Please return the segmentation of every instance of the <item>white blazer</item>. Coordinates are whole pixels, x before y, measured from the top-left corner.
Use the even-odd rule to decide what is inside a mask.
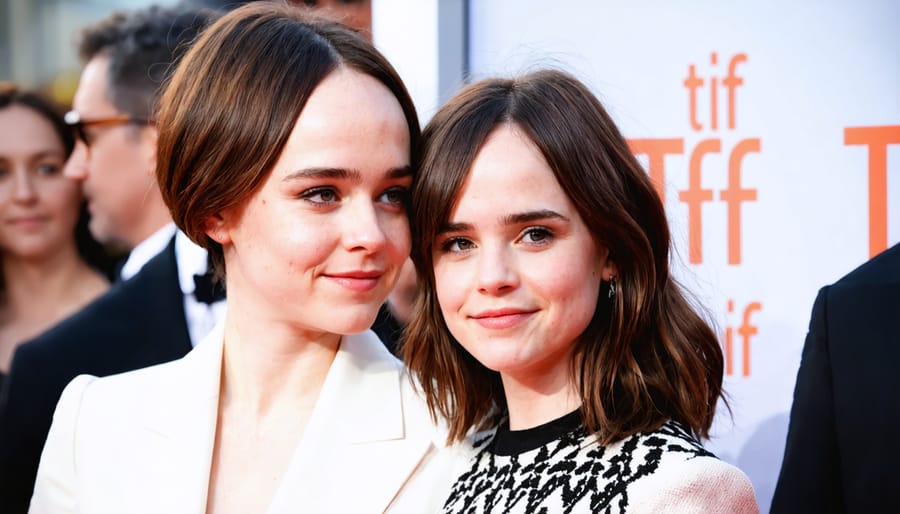
[[[173,362],[105,378],[79,376],[68,385],[59,401],[40,464],[30,509],[31,514],[80,513],[84,514],[163,513],[205,513],[217,417],[224,332],[221,324],[186,356]],[[321,390],[309,424],[269,509],[268,514],[336,512],[345,513],[438,512],[455,478],[466,468],[472,449],[462,445],[444,448],[446,432],[433,426],[423,401],[413,392],[403,368],[371,331],[344,337]]]

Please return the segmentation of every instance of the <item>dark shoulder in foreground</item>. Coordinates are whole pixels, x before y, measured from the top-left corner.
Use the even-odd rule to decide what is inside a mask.
[[[856,286],[893,284],[900,283],[900,242],[867,261],[837,281],[833,287],[839,288]]]

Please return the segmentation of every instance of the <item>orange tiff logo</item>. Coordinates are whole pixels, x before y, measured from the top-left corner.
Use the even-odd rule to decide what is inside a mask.
[[[735,365],[735,355],[739,353],[735,346],[740,346],[741,375],[748,378],[751,374],[751,338],[759,333],[759,327],[752,319],[753,314],[762,310],[762,302],[754,301],[750,302],[740,311],[739,324],[735,325],[731,320],[732,316],[735,311],[734,300],[730,299],[727,302],[727,315],[729,319],[724,331],[723,344],[723,355],[725,362],[725,375],[731,376],[736,374]],[[740,343],[736,345],[735,336],[740,336]]]
[[[688,187],[678,191],[678,200],[686,204],[688,219],[688,237],[689,263],[700,265],[703,261],[703,205],[708,202],[722,201],[726,203],[727,229],[727,262],[731,265],[739,265],[742,261],[742,204],[757,201],[758,189],[742,186],[742,171],[745,158],[748,154],[761,152],[761,142],[760,138],[749,138],[738,141],[732,148],[722,148],[722,138],[712,137],[698,141],[692,148],[685,150],[685,138],[660,138],[630,139],[629,143],[634,154],[647,156],[649,174],[663,202],[665,202],[666,156],[689,154],[688,177]],[[728,60],[727,73],[724,77],[717,77],[714,72],[718,62],[717,52],[710,54],[711,71],[704,76],[699,75],[694,64],[688,65],[688,73],[682,84],[686,87],[689,124],[694,131],[701,131],[706,127],[713,132],[719,130],[719,92],[724,88],[727,116],[727,129],[734,130],[737,126],[737,89],[744,84],[744,79],[737,73],[739,64],[746,63],[748,59],[746,53],[737,53]],[[728,154],[727,187],[718,191],[703,187],[704,158],[710,154]],[[701,101],[708,106],[709,121],[707,126],[702,123],[699,106]],[[706,173],[715,172],[720,170],[706,170]]]
[[[741,182],[743,162],[746,154],[760,152],[761,143],[759,138],[750,138],[739,141],[729,152],[727,175],[727,186],[715,195],[716,191],[703,187],[701,182],[703,157],[707,155],[721,153],[721,140],[717,138],[701,140],[690,152],[688,175],[688,187],[678,191],[678,199],[687,205],[688,213],[688,226],[689,260],[690,264],[699,264],[703,262],[703,241],[702,209],[703,203],[718,200],[727,203],[727,246],[728,264],[739,265],[742,261],[742,216],[741,203],[757,201],[757,189],[744,187]],[[684,138],[665,138],[661,139],[629,139],[632,153],[647,155],[650,176],[663,202],[665,202],[665,155],[684,155]]]
[[[743,53],[736,53],[729,61],[727,75],[720,81],[727,93],[728,129],[736,129],[736,87],[743,85],[743,79],[736,74],[737,65],[747,61],[747,55]],[[689,108],[690,126],[695,131],[703,131],[703,126],[699,120],[697,109],[698,95],[706,83],[705,79],[697,75],[695,64],[690,64],[688,68],[688,75],[683,84],[689,93]],[[719,78],[712,74],[708,79],[709,85],[709,98],[710,130],[718,130],[718,104]],[[717,64],[717,52],[712,52],[710,58],[710,63],[714,68]]]
[[[868,147],[868,177],[869,199],[868,219],[869,229],[869,256],[873,257],[887,248],[887,149],[889,145],[900,144],[900,125],[890,126],[850,127],[844,129],[844,145],[864,145]]]

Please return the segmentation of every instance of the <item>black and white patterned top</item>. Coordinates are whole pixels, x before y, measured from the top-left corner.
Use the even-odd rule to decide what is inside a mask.
[[[577,411],[543,425],[523,431],[510,431],[506,421],[494,432],[475,441],[476,451],[471,467],[457,479],[443,508],[443,513],[547,513],[694,512],[758,512],[751,485],[743,473],[718,459],[704,448],[683,425],[671,420],[654,432],[634,435],[608,446],[602,446],[582,427],[580,415]]]

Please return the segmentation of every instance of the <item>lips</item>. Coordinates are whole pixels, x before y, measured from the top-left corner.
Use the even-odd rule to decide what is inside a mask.
[[[470,316],[475,322],[484,327],[490,329],[504,329],[513,327],[524,322],[538,311],[531,309],[507,308],[502,309],[486,310]]]
[[[357,270],[348,272],[332,273],[325,274],[324,276],[335,283],[345,288],[355,292],[367,292],[372,290],[377,287],[385,272],[374,270]]]
[[[19,216],[7,219],[6,224],[25,229],[34,229],[40,227],[46,220],[46,216]]]

